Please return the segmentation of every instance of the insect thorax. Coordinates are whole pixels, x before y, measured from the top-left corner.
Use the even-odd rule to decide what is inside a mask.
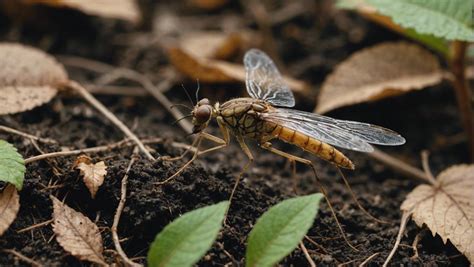
[[[227,128],[230,129],[233,134],[240,134],[245,137],[260,139],[262,137],[267,134],[269,130],[265,128],[266,123],[261,119],[260,114],[268,111],[269,105],[263,101],[251,98],[237,98],[223,103],[219,108],[219,115]]]

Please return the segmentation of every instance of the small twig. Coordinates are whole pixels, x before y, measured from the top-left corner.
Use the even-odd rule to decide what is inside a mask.
[[[180,119],[184,116],[179,110],[171,108],[173,104],[162,92],[173,86],[175,78],[175,74],[174,72],[169,75],[156,86],[151,82],[149,78],[142,74],[133,70],[124,68],[118,68],[111,72],[104,75],[96,81],[100,84],[106,84],[110,83],[115,80],[121,78],[125,78],[140,83],[146,91],[152,95],[169,113],[173,115],[176,120]],[[184,120],[180,120],[178,123],[186,133],[192,133],[192,125],[188,121]]]
[[[66,156],[72,156],[81,154],[86,153],[96,153],[114,149],[116,148],[133,146],[135,144],[129,139],[124,139],[124,140],[114,143],[107,145],[87,148],[68,151],[61,151],[48,153],[35,156],[25,159],[25,165],[32,162],[49,158],[61,157]],[[189,149],[194,152],[195,148],[189,145],[177,142],[172,142],[171,145],[176,148],[180,148]],[[165,140],[162,138],[153,138],[149,139],[145,139],[141,142],[145,144],[161,143]]]
[[[85,84],[86,89],[93,94],[112,95],[128,96],[137,97],[143,97],[148,96],[148,94],[142,87],[136,86],[127,86],[107,85],[103,85],[99,86],[96,84],[89,83],[91,84]]]
[[[375,149],[373,153],[368,153],[368,155],[377,160],[383,163],[395,171],[412,178],[415,178],[421,181],[431,183],[430,179],[426,175],[423,171],[400,160],[388,154],[377,149]]]
[[[422,162],[423,169],[430,182],[432,185],[436,185],[438,184],[433,174],[432,173],[431,169],[429,166],[429,152],[425,150],[423,150],[421,154]]]
[[[414,254],[410,259],[414,261],[418,259],[419,259],[419,254],[417,246],[418,244],[422,238],[426,230],[427,229],[424,229],[417,233],[417,234],[412,244],[412,247]]]
[[[471,92],[468,81],[466,77],[465,62],[467,46],[468,44],[463,41],[453,41],[451,44],[451,49],[449,57],[450,69],[455,78],[451,80],[456,96],[462,123],[468,137],[469,151],[471,161],[474,160],[474,118],[471,101]]]
[[[366,266],[371,260],[380,254],[378,251],[377,253],[375,253],[370,256],[362,262],[359,266],[360,267]]]
[[[383,267],[386,267],[394,255],[400,244],[402,236],[404,232],[408,221],[411,216],[411,213],[406,211],[404,211],[400,222],[400,227],[399,231],[397,235],[396,241],[389,255],[383,265]]]
[[[316,265],[314,261],[312,259],[308,252],[307,248],[305,247],[303,242],[301,240],[300,242],[300,247],[304,254],[306,259],[307,259],[308,262],[311,267],[316,267]]]
[[[118,226],[123,209],[126,201],[128,174],[132,166],[136,160],[138,152],[136,148],[135,148],[131,159],[121,183],[121,195],[120,200],[115,213],[114,218],[113,224],[111,228],[112,236],[115,248],[122,259],[127,265],[137,267],[143,265],[136,263],[129,259],[121,247],[119,238],[118,233]]]
[[[77,92],[87,101],[104,115],[108,119],[120,129],[128,137],[135,142],[143,154],[144,152],[148,159],[154,161],[155,159],[146,148],[143,144],[134,133],[100,102],[83,87],[78,83],[74,81],[68,81],[67,86],[71,88]]]
[[[18,230],[17,233],[21,233],[35,229],[41,227],[45,226],[53,222],[55,220],[51,219],[40,223],[35,224],[25,228]]]
[[[162,93],[172,86],[175,78],[176,72],[174,72],[166,78],[157,86],[152,83],[148,77],[136,71],[125,68],[119,68],[97,61],[78,57],[60,56],[59,58],[61,62],[67,65],[86,69],[101,73],[106,73],[103,77],[99,78],[100,83],[104,84],[109,83],[118,78],[124,78],[135,81],[141,84],[145,90],[149,92],[157,101],[161,103],[164,108],[174,116],[177,120],[183,117],[183,114],[177,110],[171,108],[172,104],[169,99]],[[192,129],[192,125],[187,121],[183,120],[178,122],[186,133],[191,133]]]
[[[12,249],[3,249],[2,251],[6,253],[12,254],[13,255],[23,261],[31,265],[31,266],[38,267],[42,267],[43,265],[32,259],[27,257],[20,253]]]
[[[39,137],[23,132],[6,126],[0,125],[0,130],[6,132],[13,134],[15,134],[26,138],[44,143],[51,144],[55,144],[58,143],[54,140],[47,138],[43,138]]]

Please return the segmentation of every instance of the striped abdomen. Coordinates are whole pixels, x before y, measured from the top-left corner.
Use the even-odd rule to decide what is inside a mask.
[[[284,141],[288,143],[293,144],[323,159],[333,163],[340,167],[350,169],[354,169],[354,164],[341,152],[336,149],[332,146],[322,142],[316,139],[304,134],[286,127],[277,124],[271,133],[271,135]]]

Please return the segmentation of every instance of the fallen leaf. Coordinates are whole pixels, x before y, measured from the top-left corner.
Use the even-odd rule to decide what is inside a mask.
[[[319,97],[318,104],[316,110],[317,113],[323,113],[341,107],[380,99],[405,93],[413,90],[422,89],[438,83],[442,80],[443,76],[439,63],[436,57],[426,50],[419,46],[405,42],[390,42],[374,46],[355,53],[343,62],[337,66],[335,70],[328,76],[323,84]]]
[[[137,23],[140,19],[140,12],[136,3],[135,0],[22,0],[28,4],[43,4],[55,7],[64,8],[64,7],[69,8],[75,9],[87,14],[100,16],[105,17],[125,20],[129,21],[133,23]]]
[[[62,65],[58,63],[55,59],[38,49],[17,44],[11,43],[0,43],[0,83],[0,115],[20,112],[28,110],[48,102],[56,95],[58,86],[68,81],[68,77]]]
[[[0,194],[0,236],[7,230],[16,217],[20,207],[19,198],[16,188],[12,185],[8,185]]]
[[[452,166],[439,174],[436,181],[440,185],[436,186],[423,184],[415,188],[412,192],[408,194],[405,200],[401,206],[401,210],[412,214],[412,217],[418,226],[426,224],[431,231],[433,235],[439,234],[445,244],[449,240],[462,253],[468,258],[471,263],[474,263],[474,165],[467,165],[465,164]]]
[[[52,195],[51,197],[53,204],[53,230],[56,235],[56,239],[61,246],[69,253],[81,260],[85,260],[102,265],[107,265],[103,257],[103,242],[98,227],[88,218],[81,213],[76,211],[64,204]]]
[[[103,184],[105,175],[107,174],[106,166],[103,160],[95,164],[91,162],[91,159],[85,156],[79,156],[76,162],[76,168],[80,170],[81,175],[83,176],[83,180],[85,184],[89,190],[92,198],[94,198],[100,186]]]
[[[182,49],[178,47],[173,47],[168,49],[168,54],[173,65],[181,72],[192,79],[210,83],[245,82],[246,74],[244,66],[239,64],[231,63],[224,61],[205,58],[200,57],[196,57],[186,52]],[[309,86],[304,82],[287,77],[284,76],[284,80],[293,91],[303,93],[309,91]]]

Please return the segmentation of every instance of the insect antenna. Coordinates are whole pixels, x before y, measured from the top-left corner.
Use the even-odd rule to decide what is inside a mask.
[[[189,115],[186,115],[178,119],[173,122],[173,125],[186,118],[194,116],[191,114],[187,114]]]
[[[184,86],[184,84],[181,84],[181,86],[183,89],[188,99],[191,103],[192,107],[193,106],[195,105],[189,93]]]
[[[384,221],[377,218],[370,214],[361,204],[358,200],[349,183],[347,179],[342,171],[339,167],[337,167],[338,171],[342,178],[346,187],[349,191],[352,197],[356,204],[363,213],[370,218],[380,223],[384,223],[385,224],[389,222],[385,221]]]
[[[197,83],[197,88],[195,98],[196,96],[196,102],[200,101],[199,100],[198,96],[200,88],[200,86],[199,79],[196,79]]]

